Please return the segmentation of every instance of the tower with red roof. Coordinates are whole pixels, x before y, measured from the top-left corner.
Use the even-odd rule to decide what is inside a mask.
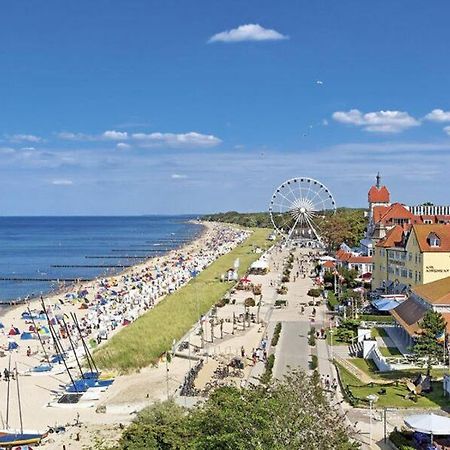
[[[386,186],[381,185],[381,177],[378,171],[376,178],[376,185],[371,186],[368,193],[369,212],[368,219],[368,231],[367,235],[369,236],[372,234],[375,223],[374,218],[374,208],[379,207],[386,208],[390,206],[390,193]]]

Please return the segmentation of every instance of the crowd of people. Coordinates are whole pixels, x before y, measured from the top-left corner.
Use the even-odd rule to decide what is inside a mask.
[[[77,289],[62,296],[57,303],[46,303],[47,316],[41,308],[32,310],[30,315],[24,313],[22,331],[28,332],[32,329],[33,338],[35,333],[33,319],[39,329],[48,316],[60,338],[64,340],[69,335],[76,340],[81,332],[85,338],[94,339],[99,343],[110,336],[115,330],[131,323],[157,303],[160,298],[175,291],[186,284],[219,257],[230,251],[248,237],[249,232],[222,225],[214,225],[208,229],[198,243],[174,251],[163,257],[158,258],[151,264],[143,264],[115,277],[100,279],[81,286]],[[68,310],[74,310],[78,318],[78,325],[67,319]],[[49,350],[52,344],[50,336],[43,336],[48,344]]]

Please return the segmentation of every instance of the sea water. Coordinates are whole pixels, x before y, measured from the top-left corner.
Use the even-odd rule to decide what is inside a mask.
[[[182,216],[134,216],[132,217],[0,217],[0,278],[51,280],[76,279],[92,279],[99,276],[114,274],[124,269],[117,267],[68,267],[72,266],[115,266],[136,264],[151,256],[157,256],[181,245],[187,240],[191,240],[201,234],[202,226],[188,221],[194,217]],[[0,280],[0,302],[44,294],[60,286],[50,281],[22,281]],[[56,265],[65,267],[51,267]]]

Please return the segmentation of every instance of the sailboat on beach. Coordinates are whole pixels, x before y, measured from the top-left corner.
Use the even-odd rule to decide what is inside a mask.
[[[0,430],[0,449],[11,449],[15,447],[25,446],[33,444],[39,444],[43,438],[47,437],[47,432],[43,433],[38,431],[24,430],[23,425],[21,402],[19,380],[19,375],[17,369],[17,363],[15,366],[15,375],[20,425],[20,429],[16,430],[9,427],[9,418],[10,400],[11,388],[10,390],[11,377],[10,375],[7,380],[6,413],[6,421],[4,424],[5,429]],[[11,375],[11,356],[9,359],[9,364],[8,373]]]

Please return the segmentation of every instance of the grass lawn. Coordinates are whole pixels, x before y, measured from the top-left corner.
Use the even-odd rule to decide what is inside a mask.
[[[219,258],[181,289],[167,296],[153,309],[149,311],[111,338],[106,344],[95,351],[95,358],[98,366],[105,369],[114,369],[124,373],[139,369],[147,366],[156,363],[162,354],[171,348],[173,341],[182,338],[199,318],[199,314],[205,314],[235,283],[220,283],[220,275],[232,266],[236,258],[240,258],[239,277],[243,276],[251,264],[262,255],[253,252],[254,246],[267,248],[274,243],[267,240],[269,229],[254,229],[252,235],[243,243],[227,254]]]
[[[386,357],[395,356],[402,356],[402,354],[397,347],[379,347],[379,350],[382,355],[382,356]]]
[[[327,338],[326,338],[328,345],[338,346],[349,345],[349,343],[342,341],[338,340],[336,336],[336,330],[335,328],[333,333],[327,332]]]
[[[368,375],[375,380],[380,380],[393,381],[407,378],[408,379],[412,379],[420,373],[425,374],[427,369],[415,369],[401,370],[390,372],[379,372],[375,363],[371,360],[366,360],[362,358],[352,358],[348,360],[348,361],[355,366],[364,372]],[[448,371],[445,369],[432,369],[431,374],[434,379],[440,378]]]
[[[418,396],[417,401],[404,398],[409,393],[404,383],[399,383],[398,386],[394,385],[383,386],[386,391],[385,395],[379,393],[381,386],[377,385],[362,385],[361,381],[344,368],[338,365],[342,384],[348,388],[354,397],[363,400],[370,394],[374,394],[379,397],[375,407],[422,408],[428,408],[449,407],[448,399],[444,397],[443,387],[441,382],[433,382],[433,390],[431,393]],[[361,402],[359,406],[364,406],[368,402]]]
[[[330,310],[334,311],[334,307],[340,304],[336,297],[335,293],[332,291],[327,291],[327,304]]]
[[[375,327],[371,329],[371,336],[372,338],[381,337],[387,337],[388,335],[385,329],[383,328],[379,328]]]

